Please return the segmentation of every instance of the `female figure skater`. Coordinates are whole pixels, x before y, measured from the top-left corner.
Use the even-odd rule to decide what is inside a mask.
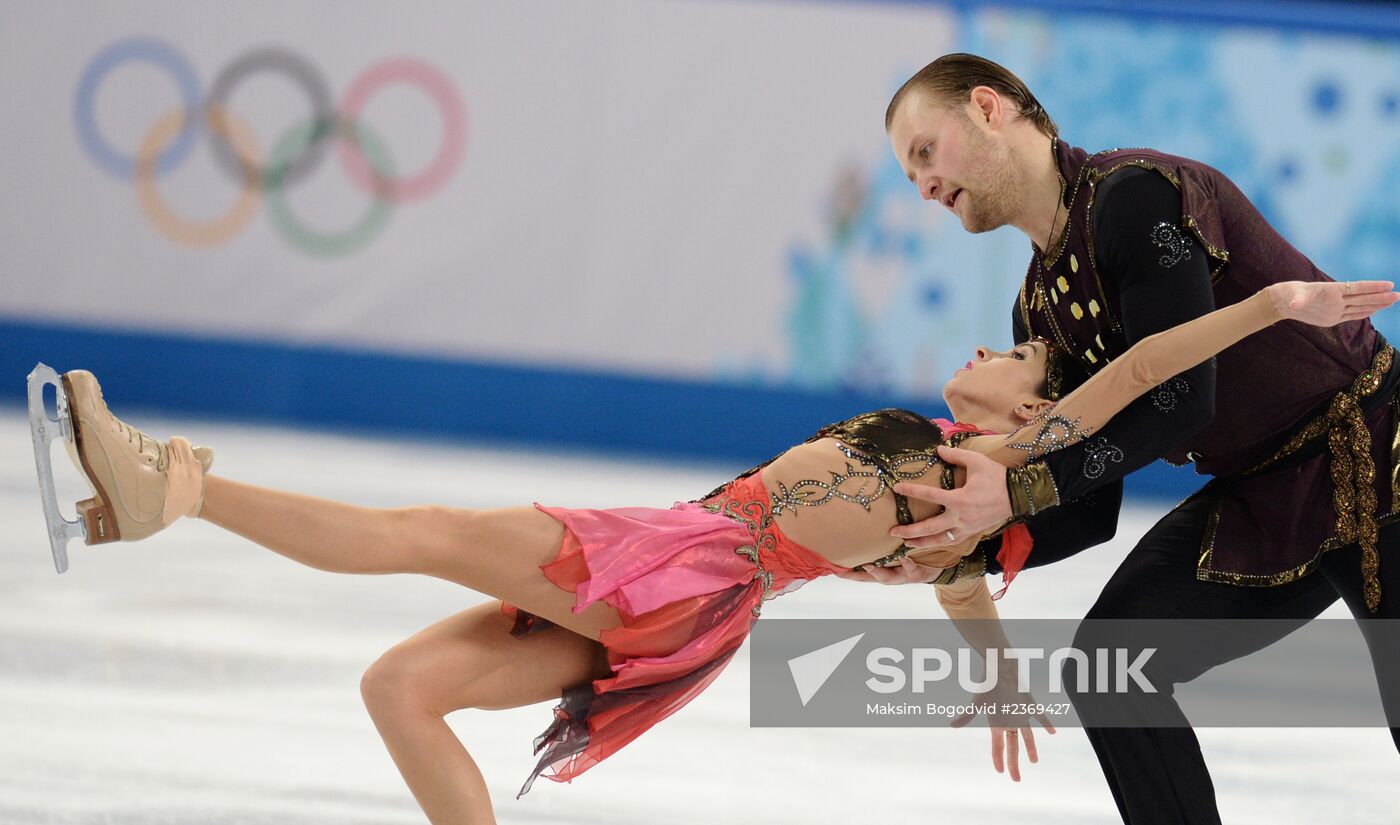
[[[552,780],[567,781],[613,753],[706,688],[741,646],[767,598],[797,583],[874,562],[887,565],[910,552],[889,535],[892,525],[930,517],[935,506],[900,495],[894,486],[937,470],[945,488],[956,483],[936,448],[954,442],[1014,467],[1086,437],[1137,396],[1237,341],[1282,319],[1323,326],[1364,318],[1400,299],[1391,282],[1278,282],[1243,301],[1143,340],[1059,402],[1047,397],[1047,370],[1055,356],[1045,341],[1032,341],[1002,353],[983,349],[947,383],[943,395],[960,424],[939,424],[905,410],[882,410],[836,424],[694,502],[661,509],[570,510],[539,506],[474,512],[432,505],[377,510],[253,486],[207,474],[212,453],[178,436],[159,443],[111,416],[92,374],[76,370],[62,376],[75,435],[69,452],[95,491],[80,507],[90,543],[144,538],[183,516],[202,518],[306,565],[327,571],[372,574],[416,572],[452,581],[497,599],[438,622],[388,650],[365,673],[360,687],[372,719],[413,794],[433,824],[495,822],[488,792],[479,769],[443,719],[452,710],[513,708],[563,695],[552,725],[535,742],[541,758],[522,791],[546,768]],[[971,577],[950,584],[949,613],[994,618],[996,613],[983,578]],[[967,554],[983,536],[966,536],[958,548]]]

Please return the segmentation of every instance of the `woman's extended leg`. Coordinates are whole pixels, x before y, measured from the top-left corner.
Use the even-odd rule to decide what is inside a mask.
[[[366,671],[360,687],[366,706],[397,767],[432,825],[481,825],[495,822],[487,789],[480,770],[443,717],[463,708],[504,709],[558,698],[563,690],[609,674],[603,645],[556,626],[521,637],[510,636],[511,620],[500,612],[500,602],[489,602],[456,614],[425,629],[387,651]]]
[[[207,475],[200,517],[305,565],[332,572],[369,574],[418,573],[445,579],[518,606],[595,641],[602,630],[622,624],[616,610],[600,600],[576,615],[572,612],[575,596],[550,582],[538,567],[556,558],[565,528],[554,518],[533,508],[473,511],[436,506],[417,506],[387,509],[369,508],[250,485]]]

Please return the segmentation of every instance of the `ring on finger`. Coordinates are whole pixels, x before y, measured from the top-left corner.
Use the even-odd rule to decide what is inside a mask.
[[[944,533],[949,541],[954,541],[956,540],[954,531],[951,528]]]

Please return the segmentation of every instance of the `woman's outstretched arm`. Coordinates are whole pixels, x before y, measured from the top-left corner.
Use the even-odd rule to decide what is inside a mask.
[[[1140,340],[1046,412],[1011,434],[973,437],[964,441],[961,447],[984,453],[1008,467],[1020,467],[1030,460],[1079,441],[1098,430],[1130,402],[1167,379],[1202,362],[1244,338],[1281,320],[1293,320],[1318,326],[1327,326],[1368,317],[1400,299],[1389,281],[1326,282],[1291,281],[1272,284],[1247,299]]]

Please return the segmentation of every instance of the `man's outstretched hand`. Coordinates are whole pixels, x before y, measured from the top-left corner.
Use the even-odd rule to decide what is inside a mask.
[[[898,525],[891,530],[891,536],[902,538],[911,547],[918,549],[941,547],[963,543],[970,536],[989,533],[1000,526],[1012,516],[1011,504],[1006,486],[1006,467],[979,452],[940,445],[937,452],[944,462],[966,468],[966,484],[952,491],[929,485],[902,482],[894,486],[894,491],[906,496],[941,505],[946,509],[938,515],[910,525]]]

